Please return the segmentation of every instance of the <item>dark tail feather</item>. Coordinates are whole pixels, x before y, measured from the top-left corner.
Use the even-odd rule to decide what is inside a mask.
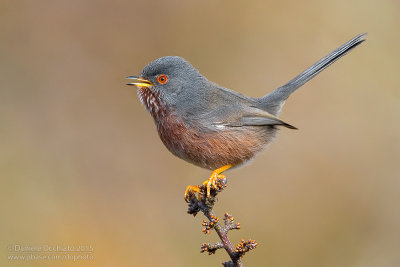
[[[283,86],[276,89],[272,92],[261,98],[263,105],[269,113],[276,115],[280,110],[285,101],[289,96],[292,93],[297,89],[303,85],[341,57],[349,52],[360,44],[365,41],[366,32],[355,37],[332,52],[314,64],[299,75],[293,79]]]

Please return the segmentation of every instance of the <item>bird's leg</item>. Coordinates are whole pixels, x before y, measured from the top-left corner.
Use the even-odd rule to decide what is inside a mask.
[[[227,170],[233,166],[231,165],[225,165],[213,171],[211,175],[208,180],[207,180],[202,184],[205,185],[207,188],[207,199],[210,195],[210,193],[211,187],[216,189],[216,181],[219,179],[223,179],[227,176],[220,174],[223,172]]]
[[[223,179],[227,176],[220,174],[223,172],[232,167],[234,165],[226,165],[224,166],[219,168],[213,171],[211,175],[208,180],[206,180],[203,184],[199,186],[191,185],[187,186],[184,197],[187,202],[189,203],[191,198],[193,194],[198,193],[198,197],[199,201],[201,200],[202,192],[204,192],[205,188],[207,189],[207,193],[206,198],[210,197],[210,194],[211,188],[216,189],[217,187],[216,183],[219,179]]]

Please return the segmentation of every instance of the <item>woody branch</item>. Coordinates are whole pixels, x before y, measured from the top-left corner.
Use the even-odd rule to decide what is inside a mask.
[[[228,237],[228,231],[236,229],[240,229],[240,223],[235,223],[233,216],[227,213],[224,214],[224,223],[222,224],[219,218],[214,214],[213,209],[216,199],[217,194],[223,190],[226,186],[226,178],[217,180],[216,186],[211,189],[210,196],[207,198],[207,190],[205,185],[199,186],[200,190],[198,197],[193,192],[189,196],[189,202],[188,213],[194,215],[201,211],[207,219],[202,222],[203,227],[203,233],[208,234],[211,230],[215,230],[221,241],[213,244],[209,243],[205,243],[201,245],[201,252],[206,252],[210,255],[214,254],[219,249],[224,248],[231,260],[222,264],[226,267],[240,267],[244,266],[241,260],[245,253],[255,248],[258,244],[253,240],[246,241],[242,239],[241,242],[234,247]]]

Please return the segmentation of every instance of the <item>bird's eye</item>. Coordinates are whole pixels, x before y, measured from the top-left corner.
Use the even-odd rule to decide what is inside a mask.
[[[166,75],[162,74],[163,75],[159,75],[157,79],[157,80],[160,84],[164,84],[166,83],[168,79]]]

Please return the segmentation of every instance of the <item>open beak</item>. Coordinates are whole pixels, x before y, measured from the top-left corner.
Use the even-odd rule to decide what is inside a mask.
[[[133,85],[141,87],[145,87],[147,88],[154,85],[152,82],[146,79],[142,78],[138,76],[128,76],[127,79],[131,79],[134,81],[126,85]]]

